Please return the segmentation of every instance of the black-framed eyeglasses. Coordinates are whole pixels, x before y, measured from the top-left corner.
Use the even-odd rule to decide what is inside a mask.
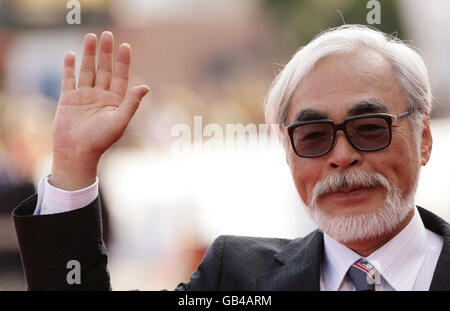
[[[350,143],[356,150],[367,152],[380,150],[390,146],[392,135],[392,124],[410,113],[409,110],[395,115],[379,113],[359,115],[346,118],[342,123],[336,124],[331,120],[313,120],[294,123],[286,126],[294,152],[300,157],[311,158],[323,156],[332,150],[336,142],[337,131],[342,130]]]

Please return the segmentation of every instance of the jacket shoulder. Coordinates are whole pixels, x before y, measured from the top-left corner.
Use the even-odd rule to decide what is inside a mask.
[[[215,239],[209,248],[198,268],[190,277],[190,282],[186,283],[180,283],[176,290],[254,290],[257,288],[256,281],[256,277],[265,271],[273,263],[275,254],[279,252],[288,244],[293,240],[287,239],[254,237],[230,235],[221,235]]]
[[[218,244],[222,246],[223,250],[223,256],[230,260],[229,264],[237,260],[246,260],[244,261],[252,260],[252,262],[257,263],[272,257],[292,241],[292,239],[255,237],[247,236],[226,235],[222,235],[215,240],[213,244]]]

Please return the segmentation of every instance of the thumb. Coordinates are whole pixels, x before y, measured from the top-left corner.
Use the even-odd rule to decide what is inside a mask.
[[[128,124],[128,123],[133,116],[139,106],[142,99],[149,91],[149,87],[145,85],[142,85],[131,88],[127,93],[123,102],[119,105],[118,111],[120,119]]]

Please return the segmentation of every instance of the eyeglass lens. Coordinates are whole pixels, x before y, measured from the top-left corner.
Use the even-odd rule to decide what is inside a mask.
[[[355,147],[362,151],[368,151],[381,149],[389,143],[390,137],[390,130],[388,122],[383,118],[374,117],[372,118],[365,118],[350,120],[346,122],[346,130],[348,138]],[[312,123],[314,124],[301,125],[295,128],[293,132],[293,144],[298,154],[305,156],[316,156],[327,153],[332,146],[334,138],[334,131],[332,123]]]

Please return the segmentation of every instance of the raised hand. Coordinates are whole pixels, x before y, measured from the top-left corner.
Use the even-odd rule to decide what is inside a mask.
[[[65,55],[62,79],[61,93],[54,121],[53,134],[53,165],[50,183],[56,187],[67,190],[75,190],[88,186],[94,182],[97,174],[97,164],[102,154],[121,137],[144,96],[148,93],[149,88],[144,85],[134,87],[127,91],[128,85],[131,47],[127,44],[122,44],[117,50],[113,67],[114,38],[110,32],[104,32],[101,37],[98,64],[96,69],[96,56],[97,37],[93,34],[85,35],[83,54],[79,78],[78,87],[76,86],[75,67],[75,53],[69,52]]]

